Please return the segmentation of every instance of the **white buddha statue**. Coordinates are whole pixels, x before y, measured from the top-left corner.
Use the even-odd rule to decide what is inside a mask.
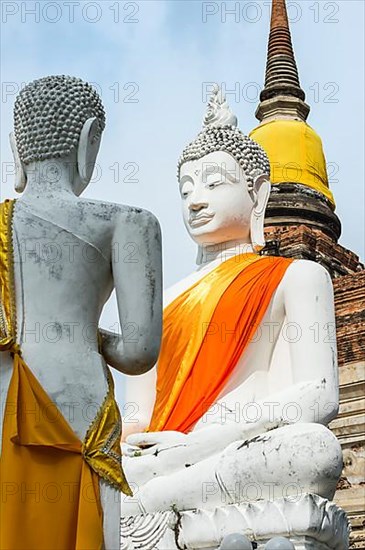
[[[1,204],[0,217],[1,309],[0,324],[1,376],[2,482],[8,491],[3,498],[1,547],[26,549],[73,548],[115,549],[119,547],[120,491],[130,492],[122,470],[120,445],[121,421],[113,390],[113,382],[107,363],[122,373],[141,374],[154,366],[158,355],[162,321],[161,242],[159,223],[150,212],[137,208],[79,197],[91,180],[105,124],[105,113],[99,96],[90,85],[74,77],[50,76],[30,83],[20,92],[15,105],[15,134],[10,137],[17,168],[16,191],[23,193],[16,202],[10,201]],[[100,314],[114,288],[116,293],[121,325],[130,334],[128,322],[135,328],[134,338],[98,331]],[[130,262],[131,242],[135,252]]]
[[[138,385],[128,380],[126,401],[139,405],[138,423],[128,424],[129,433],[124,446],[126,476],[134,489],[134,497],[124,497],[121,516],[127,517],[173,510],[177,513],[196,509],[213,510],[221,505],[274,499],[308,493],[332,500],[342,467],[342,455],[339,443],[327,427],[338,411],[338,384],[333,293],[330,276],[322,266],[311,261],[260,256],[256,253],[264,246],[264,214],[270,191],[269,162],[262,148],[237,129],[237,121],[217,87],[210,102],[203,129],[195,140],[186,147],[179,162],[178,173],[184,222],[190,236],[198,246],[197,269],[166,291],[164,298],[164,327],[161,354],[156,368],[144,375]]]

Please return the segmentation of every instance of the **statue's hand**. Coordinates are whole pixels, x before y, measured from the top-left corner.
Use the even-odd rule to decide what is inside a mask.
[[[169,448],[176,445],[184,445],[187,437],[186,434],[176,431],[163,431],[161,432],[139,433],[130,435],[126,438],[126,442],[123,446],[123,454],[130,457],[151,455],[157,453],[162,450]]]

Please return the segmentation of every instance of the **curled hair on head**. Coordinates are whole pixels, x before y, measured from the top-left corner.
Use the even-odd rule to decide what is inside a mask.
[[[100,136],[105,127],[105,112],[99,95],[91,85],[75,77],[61,75],[46,77],[33,81],[22,89],[16,98],[14,110],[14,122],[15,136],[17,147],[21,161],[27,164],[33,162],[56,158],[66,157],[77,148],[82,128],[85,122],[90,118],[95,117],[98,122],[98,136]]]
[[[262,174],[270,176],[270,164],[267,156],[262,147],[245,135],[237,128],[225,126],[205,129],[199,133],[196,139],[185,148],[178,162],[178,178],[180,175],[180,169],[183,164],[188,161],[196,160],[210,153],[218,151],[223,151],[229,154],[238,162],[245,174],[247,179],[249,189],[253,188],[254,182],[257,177]]]
[[[246,175],[249,190],[252,190],[256,178],[261,175],[265,175],[270,176],[270,164],[267,154],[261,146],[241,132],[237,126],[237,119],[233,114],[221,92],[220,88],[216,87],[208,104],[207,113],[204,120],[204,128],[193,141],[186,146],[178,162],[178,179],[180,176],[181,165],[188,161],[197,160],[210,153],[220,151],[228,152],[238,163]]]

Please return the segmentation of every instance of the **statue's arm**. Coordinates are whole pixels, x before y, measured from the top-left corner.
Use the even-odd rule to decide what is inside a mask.
[[[123,437],[124,439],[130,435],[136,433],[143,433],[148,427],[151,419],[156,397],[157,370],[156,366],[142,375],[137,377],[133,376],[128,376],[124,377],[124,390],[125,398],[123,424]]]
[[[283,388],[257,403],[260,411],[257,421],[251,424],[252,436],[284,425],[297,422],[306,423],[316,423],[327,425],[337,416],[339,404],[339,392],[334,301],[332,282],[327,270],[317,263],[306,260],[298,260],[289,267],[277,292],[275,299],[284,310],[285,318],[285,333],[289,348],[292,378],[291,382],[283,380]],[[245,430],[251,430],[245,425]]]
[[[162,262],[160,225],[157,220],[149,211],[132,209],[120,213],[116,222],[112,243],[112,269],[118,307],[121,330],[121,335],[101,330],[102,353],[109,365],[126,374],[136,375],[145,373],[153,367],[157,360],[160,346],[162,326]]]
[[[333,287],[331,279],[326,269],[315,262],[303,260],[299,260],[290,266],[285,277],[283,287],[286,322],[293,323],[293,327],[297,334],[289,338],[289,347],[293,378],[292,397],[299,404],[301,412],[300,422],[316,422],[326,425],[337,416],[339,402],[339,392],[335,317]]]

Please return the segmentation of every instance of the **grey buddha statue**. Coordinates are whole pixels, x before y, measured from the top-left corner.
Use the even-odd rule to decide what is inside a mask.
[[[159,351],[161,328],[161,237],[158,221],[151,213],[143,209],[79,197],[91,180],[105,125],[105,112],[100,98],[92,86],[77,78],[66,76],[49,76],[28,84],[17,96],[14,114],[15,134],[11,134],[11,144],[17,169],[16,188],[21,198],[2,202],[0,211],[1,305],[0,327],[2,438],[1,470],[3,483],[9,488],[2,510],[1,548],[47,549],[51,548],[116,549],[119,545],[120,492],[132,494],[122,468],[120,444],[121,418],[114,395],[112,375],[108,365],[122,373],[141,374],[153,367]],[[132,321],[137,329],[136,338],[131,339],[99,329],[100,314],[114,289],[116,293],[121,327]],[[128,261],[129,243],[134,243],[137,261]],[[35,491],[34,495],[15,490],[10,490],[13,486]]]

